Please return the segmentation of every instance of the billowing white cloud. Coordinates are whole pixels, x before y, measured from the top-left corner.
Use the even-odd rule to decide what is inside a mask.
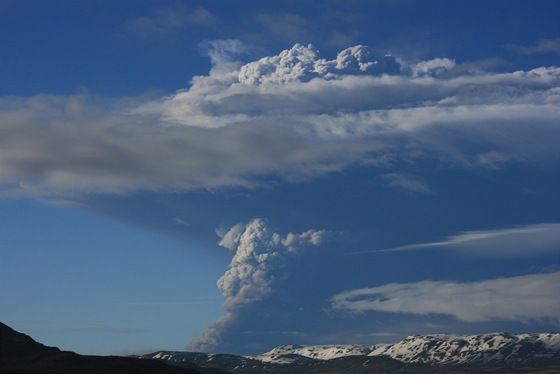
[[[285,50],[276,56],[266,57],[258,61],[247,64],[241,67],[238,77],[239,82],[250,85],[273,84],[284,84],[295,81],[306,82],[314,78],[333,79],[346,75],[369,75],[396,74],[400,73],[400,66],[394,57],[390,56],[377,57],[368,47],[360,45],[345,49],[338,54],[335,60],[327,60],[319,57],[319,52],[311,45],[305,46],[297,44],[289,50]]]
[[[422,315],[440,314],[449,315],[466,322],[507,321],[526,322],[530,320],[544,320],[560,323],[560,272],[545,274],[536,274],[507,278],[492,279],[473,282],[427,281],[412,283],[396,283],[370,288],[357,289],[340,293],[331,299],[332,309],[354,313],[373,311]]]
[[[560,252],[560,223],[543,223],[511,228],[481,231],[469,231],[449,237],[442,241],[437,242],[414,244],[376,251],[374,252],[391,252],[417,250],[440,248],[445,249],[458,250],[470,255],[493,257],[515,257],[532,256],[550,253]]]
[[[399,159],[414,163],[415,155],[424,154],[449,166],[498,168],[510,161],[548,167],[555,165],[560,156],[556,141],[560,136],[560,68],[546,67],[509,73],[440,74],[454,69],[454,61],[444,58],[420,62],[399,74],[398,63],[391,57],[379,57],[362,45],[345,49],[333,60],[321,58],[315,48],[298,45],[277,55],[244,64],[238,58],[245,48],[238,40],[207,42],[207,52],[214,65],[208,76],[194,77],[189,88],[156,100],[136,99],[110,100],[84,95],[62,96],[42,95],[26,98],[0,98],[0,184],[5,193],[67,196],[94,193],[123,193],[140,190],[161,191],[186,191],[208,188],[236,187],[251,188],[266,183],[268,176],[285,180],[308,180],[354,166],[372,165],[395,166]]]
[[[218,287],[226,299],[224,305],[227,310],[234,310],[254,301],[258,301],[269,295],[273,288],[274,283],[280,280],[285,276],[284,271],[290,257],[297,254],[301,249],[310,246],[317,246],[321,244],[327,233],[323,231],[309,230],[300,234],[289,233],[285,237],[271,230],[264,219],[255,219],[247,224],[236,225],[224,235],[219,244],[231,250],[235,250],[235,254],[226,272],[218,281]]]
[[[193,350],[208,350],[215,346],[220,340],[220,336],[231,324],[235,323],[238,316],[245,308],[270,296],[278,284],[289,275],[288,268],[291,260],[304,249],[313,246],[319,246],[325,239],[328,233],[324,231],[309,230],[299,234],[290,233],[284,236],[272,231],[265,219],[254,219],[246,224],[239,224],[234,226],[223,235],[218,244],[235,252],[228,269],[222,277],[218,280],[217,285],[225,298],[224,307],[229,313],[216,322],[203,334],[189,344],[188,349]]]

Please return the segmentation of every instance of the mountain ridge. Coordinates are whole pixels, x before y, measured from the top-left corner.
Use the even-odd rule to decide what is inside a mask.
[[[238,373],[268,372],[272,373],[291,372],[313,372],[322,366],[321,372],[329,372],[324,368],[331,364],[345,362],[344,366],[353,365],[358,366],[373,362],[405,367],[423,372],[428,367],[433,372],[445,372],[449,369],[461,368],[467,370],[494,368],[509,368],[510,372],[524,372],[523,368],[541,369],[554,366],[560,373],[560,333],[536,333],[526,334],[490,333],[486,334],[468,335],[452,334],[414,335],[394,344],[362,345],[351,344],[341,345],[282,345],[260,355],[248,356],[240,356],[186,352],[162,351],[140,357],[164,360],[171,363],[192,362],[200,366],[212,366]]]
[[[114,356],[86,356],[44,345],[0,322],[0,373],[21,374],[41,373],[54,374],[72,373],[137,374],[147,373],[170,374],[204,373],[209,374],[231,373],[242,374],[265,373],[277,374],[338,373],[374,374],[381,373],[430,373],[434,374],[453,373],[520,373],[547,374],[560,373],[560,333],[511,334],[499,333],[472,335],[414,335],[394,344],[362,345],[350,344],[328,345],[283,345],[257,356],[241,356],[222,354],[193,352],[159,351],[148,355],[124,357]]]

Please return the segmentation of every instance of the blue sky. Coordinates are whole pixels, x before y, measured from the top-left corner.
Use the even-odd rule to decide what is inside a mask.
[[[240,1],[22,1],[0,1],[0,290],[0,320],[48,345],[88,354],[122,354],[181,349],[247,354],[260,353],[280,344],[389,343],[412,334],[557,331],[560,319],[560,152],[557,144],[560,137],[560,28],[557,23],[560,6],[556,1]]]

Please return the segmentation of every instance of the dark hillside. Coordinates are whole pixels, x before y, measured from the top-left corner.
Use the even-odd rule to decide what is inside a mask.
[[[18,332],[0,322],[0,373],[23,374],[39,373],[52,374],[72,373],[89,374],[97,373],[114,374],[178,374],[213,373],[218,372],[195,367],[189,368],[181,368],[173,366],[161,361],[112,356],[86,356],[66,351],[62,351],[57,348],[44,346],[26,335]]]

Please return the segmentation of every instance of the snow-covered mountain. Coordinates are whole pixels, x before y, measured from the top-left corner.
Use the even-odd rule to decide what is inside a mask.
[[[299,357],[326,360],[349,356],[386,356],[405,363],[423,363],[431,365],[506,366],[516,367],[527,366],[539,366],[543,363],[560,363],[560,333],[529,334],[515,335],[503,333],[476,335],[434,335],[410,336],[402,341],[394,344],[372,346],[352,345],[325,345],[309,346],[287,345],[278,347],[266,353],[251,357],[260,361],[281,364],[292,363]]]
[[[384,355],[403,362],[424,363],[433,365],[502,366],[518,367],[531,366],[541,366],[545,364],[560,363],[560,333],[514,335],[505,333],[493,333],[495,334],[471,335],[437,335],[411,336],[398,343],[374,349],[368,356]]]
[[[313,345],[309,346],[293,345],[284,345],[273,349],[271,351],[255,356],[249,356],[252,358],[264,362],[280,364],[290,364],[306,358],[318,360],[328,360],[350,356],[367,356],[372,353],[375,348],[384,346],[345,345]]]
[[[141,357],[160,359],[175,363],[192,362],[200,366],[215,367],[238,373],[263,372],[315,372],[319,366],[322,370],[330,364],[339,365],[343,360],[345,365],[355,365],[359,372],[369,372],[362,370],[365,366],[378,363],[396,365],[394,364],[418,365],[421,371],[426,367],[444,367],[492,368],[499,367],[522,368],[526,367],[531,368],[556,367],[560,370],[560,333],[527,334],[515,335],[504,333],[494,333],[477,335],[434,335],[412,336],[394,344],[366,346],[362,345],[316,345],[312,346],[290,345],[281,346],[260,355],[243,357],[237,356],[182,352],[159,352]]]

